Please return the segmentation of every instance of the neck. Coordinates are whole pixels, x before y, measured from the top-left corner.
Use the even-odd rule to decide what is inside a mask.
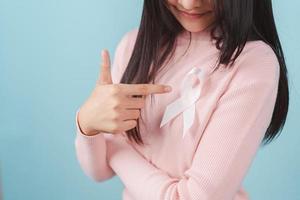
[[[210,39],[211,26],[208,27],[200,31],[196,32],[192,32],[188,31],[185,29],[178,35],[178,38],[179,42],[186,42],[190,40],[193,42],[204,41],[209,41]]]

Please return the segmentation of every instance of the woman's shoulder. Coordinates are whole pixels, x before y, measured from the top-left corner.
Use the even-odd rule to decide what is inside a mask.
[[[134,28],[126,32],[125,33],[121,38],[118,43],[116,47],[116,58],[118,59],[120,59],[123,60],[119,62],[128,62],[130,56],[131,56],[134,46],[138,31],[138,28]]]
[[[236,61],[235,66],[237,69],[236,77],[234,78],[238,78],[242,81],[244,80],[255,81],[269,81],[273,82],[279,79],[279,75],[280,67],[278,59],[275,52],[271,46],[260,40],[255,41],[248,41],[245,46],[241,53]]]
[[[261,40],[257,40],[253,41],[250,41],[246,42],[245,46],[241,54],[241,57],[248,58],[249,60],[249,57],[255,57],[260,59],[267,58],[270,60],[276,61],[277,59],[276,55],[273,49],[270,45],[265,42]]]
[[[138,29],[136,28],[126,32],[121,38],[116,47],[113,64],[113,68],[112,70],[114,82],[119,82],[121,78],[121,77],[125,70],[127,66],[134,48],[135,41],[138,31]]]
[[[136,27],[132,29],[131,29],[128,31],[126,31],[128,32],[124,35],[127,36],[130,41],[135,42],[135,40],[136,40],[139,29],[140,28]]]
[[[126,48],[130,47],[129,46],[133,47],[135,43],[137,36],[138,32],[138,28],[133,28],[126,32],[125,33],[122,37],[118,45],[118,46],[122,46]]]

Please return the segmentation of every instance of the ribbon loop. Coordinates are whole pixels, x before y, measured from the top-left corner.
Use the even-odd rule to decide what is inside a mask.
[[[184,138],[188,129],[193,125],[196,109],[195,102],[198,100],[201,94],[202,88],[207,78],[207,71],[204,69],[193,67],[187,74],[184,78],[182,84],[180,88],[180,97],[168,105],[165,110],[160,126],[161,127],[163,126],[183,111],[183,138]]]

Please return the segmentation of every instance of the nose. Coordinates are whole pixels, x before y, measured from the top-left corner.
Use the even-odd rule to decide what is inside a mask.
[[[202,3],[202,0],[178,0],[178,3],[181,4],[182,7],[186,10],[192,10],[194,8],[200,7]]]

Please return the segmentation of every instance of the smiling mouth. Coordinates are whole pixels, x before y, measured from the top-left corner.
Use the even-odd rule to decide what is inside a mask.
[[[210,13],[212,12],[210,11],[209,11],[201,13],[188,13],[178,9],[175,7],[174,7],[179,13],[180,15],[191,19],[197,19],[202,17]]]

